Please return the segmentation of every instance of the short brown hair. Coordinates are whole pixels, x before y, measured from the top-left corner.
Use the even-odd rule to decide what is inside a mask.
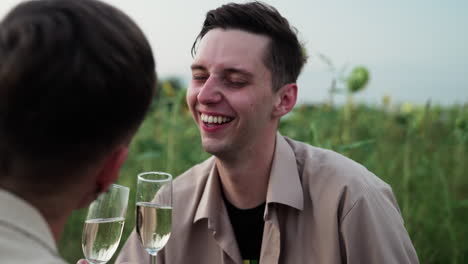
[[[264,35],[270,38],[270,42],[265,54],[264,60],[265,66],[272,72],[272,77],[273,91],[277,90],[287,83],[295,83],[303,67],[307,60],[307,56],[297,36],[296,29],[292,28],[287,20],[273,7],[264,3],[258,2],[249,2],[241,4],[235,3],[230,3],[208,12],[200,32],[193,44],[192,49],[192,57],[196,52],[196,43],[203,38],[208,31],[215,28],[244,30],[251,33]]]
[[[156,82],[155,63],[150,45],[141,30],[128,16],[108,4],[94,0],[69,1],[65,0],[24,1],[12,9],[0,23],[0,176],[29,177],[25,174],[34,174],[31,180],[39,182],[56,181],[81,168],[105,154],[118,144],[128,140],[141,123],[150,104]]]

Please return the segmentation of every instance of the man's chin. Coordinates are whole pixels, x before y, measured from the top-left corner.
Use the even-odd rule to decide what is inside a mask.
[[[209,145],[207,146],[203,145],[203,147],[204,151],[212,155],[216,156],[220,154],[220,153],[219,149],[213,146],[209,146]]]
[[[222,155],[226,150],[226,145],[221,142],[217,140],[209,139],[202,139],[202,146],[205,151],[206,152],[212,155],[217,156]]]

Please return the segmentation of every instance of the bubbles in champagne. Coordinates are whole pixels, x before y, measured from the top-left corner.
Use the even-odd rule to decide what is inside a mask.
[[[123,218],[111,218],[107,219],[94,219],[86,220],[82,240],[83,253],[90,264],[103,264],[110,260],[117,248],[120,241],[125,219]]]
[[[139,202],[137,205],[137,232],[144,248],[152,255],[156,255],[157,252],[165,246],[169,239],[171,231],[172,215],[172,207],[168,206],[163,206],[156,204],[144,202]]]

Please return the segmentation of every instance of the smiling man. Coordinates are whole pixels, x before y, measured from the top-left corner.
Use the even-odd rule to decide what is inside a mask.
[[[394,196],[389,186],[362,166],[334,152],[313,147],[282,136],[277,131],[280,118],[291,111],[297,100],[297,78],[306,59],[295,32],[286,20],[273,7],[256,2],[241,4],[229,4],[208,12],[202,29],[193,47],[192,79],[187,95],[187,101],[196,124],[199,128],[203,147],[213,157],[187,171],[174,181],[175,196],[172,235],[166,247],[158,255],[158,264],[201,263],[205,264],[234,263],[418,263],[417,255],[406,231]],[[118,261],[143,263],[149,260],[134,234],[127,243]]]

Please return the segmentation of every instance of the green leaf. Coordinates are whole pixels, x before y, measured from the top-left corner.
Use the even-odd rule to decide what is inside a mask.
[[[161,153],[156,151],[149,151],[138,155],[135,159],[139,161],[152,159],[159,158],[161,155]]]
[[[367,139],[369,140],[365,140],[351,143],[351,144],[344,145],[336,147],[336,150],[339,152],[348,150],[353,149],[354,149],[368,145],[372,144],[376,141],[373,139]]]
[[[456,203],[458,208],[459,207],[468,208],[468,199],[466,199],[465,200],[457,201]]]

